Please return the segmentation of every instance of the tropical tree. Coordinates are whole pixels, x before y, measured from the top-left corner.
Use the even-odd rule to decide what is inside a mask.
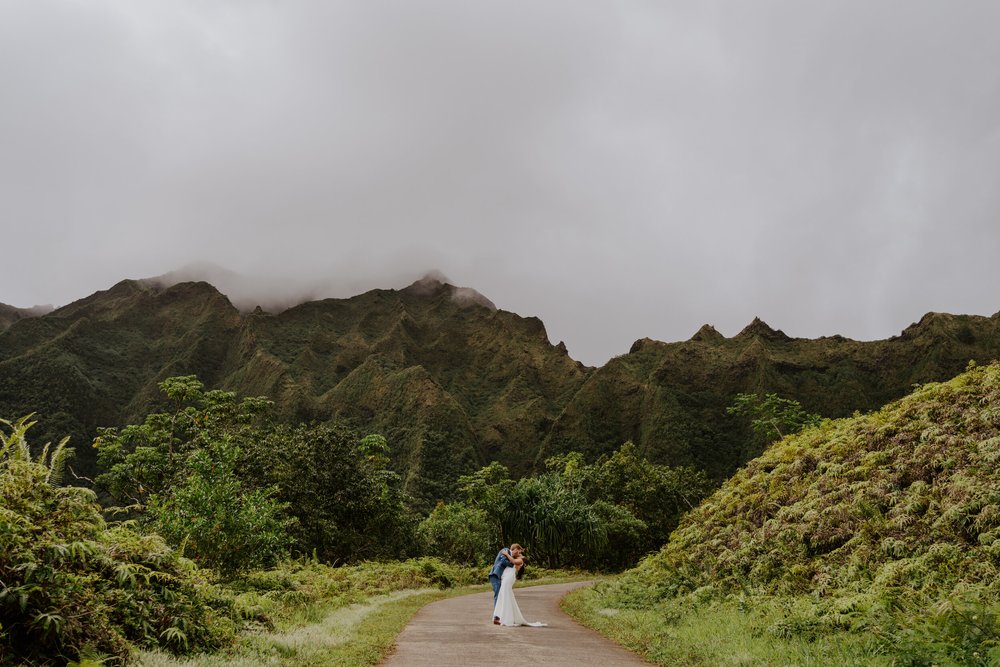
[[[388,468],[388,446],[383,436],[373,433],[361,439],[354,430],[342,424],[330,423],[318,425],[278,425],[243,448],[240,466],[244,478],[256,488],[275,488],[277,499],[286,504],[288,513],[298,521],[291,529],[297,550],[329,562],[352,560],[390,558],[412,555],[416,548],[412,537],[416,520],[407,509],[399,475]]]
[[[296,521],[285,514],[289,504],[276,501],[277,487],[248,489],[235,473],[240,456],[239,448],[225,442],[210,444],[192,453],[184,466],[187,473],[185,482],[151,495],[148,507],[155,529],[172,544],[181,545],[185,553],[204,564],[230,576],[244,570],[269,566],[287,554],[291,543],[289,531]]]
[[[800,431],[807,427],[816,426],[823,420],[819,415],[806,412],[798,401],[783,398],[774,393],[768,393],[763,396],[756,394],[741,393],[736,395],[733,404],[727,408],[727,414],[750,418],[751,429],[769,442],[772,442]]]
[[[218,390],[205,390],[203,385],[194,375],[167,378],[158,385],[173,407],[173,411],[153,413],[145,417],[141,424],[99,429],[94,445],[98,452],[98,463],[106,472],[96,477],[97,486],[108,493],[116,502],[141,511],[151,496],[185,480],[187,457],[209,443],[225,441],[235,443],[252,442],[260,432],[270,427],[271,402],[262,397],[237,398],[235,393]]]
[[[727,408],[727,414],[748,419],[755,437],[744,449],[744,457],[749,460],[759,455],[771,444],[789,435],[799,432],[808,427],[817,426],[822,420],[820,415],[806,412],[797,400],[783,398],[774,393],[768,393],[762,396],[758,394],[741,393],[736,395],[732,405]]]
[[[679,522],[681,516],[700,502],[714,486],[704,472],[693,467],[676,467],[654,464],[641,455],[632,442],[625,442],[614,454],[601,456],[594,464],[586,465],[581,454],[573,452],[546,460],[547,468],[559,476],[565,486],[581,490],[591,502],[603,501],[626,508],[632,515],[646,525],[647,531],[639,548],[643,553],[659,549]]]

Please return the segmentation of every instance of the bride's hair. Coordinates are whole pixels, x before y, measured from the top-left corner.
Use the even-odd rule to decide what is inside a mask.
[[[510,548],[511,550],[518,549],[522,551],[523,552],[524,551],[523,547],[519,544],[517,543],[513,543]]]

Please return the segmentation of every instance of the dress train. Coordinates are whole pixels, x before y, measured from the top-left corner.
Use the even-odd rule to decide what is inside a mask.
[[[498,617],[502,626],[518,626],[525,625],[535,627],[544,627],[546,623],[530,623],[525,620],[520,610],[513,592],[513,585],[516,578],[515,567],[509,567],[504,569],[501,580],[501,585],[494,611],[494,617]]]

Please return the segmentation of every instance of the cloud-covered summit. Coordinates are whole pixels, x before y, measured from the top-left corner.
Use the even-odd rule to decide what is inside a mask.
[[[839,333],[858,339],[885,338],[927,310],[988,314],[997,311],[996,287],[1000,282],[1000,122],[1000,41],[995,38],[1000,6],[992,2],[746,2],[608,3],[545,2],[469,3],[456,0],[321,3],[15,0],[0,5],[0,234],[6,254],[0,265],[0,301],[17,305],[68,302],[129,276],[159,275],[202,257],[264,283],[277,300],[304,287],[342,297],[376,287],[405,285],[431,265],[490,296],[503,309],[540,316],[576,357],[597,364],[643,335],[679,341],[708,321],[730,336],[757,314],[795,337]]]

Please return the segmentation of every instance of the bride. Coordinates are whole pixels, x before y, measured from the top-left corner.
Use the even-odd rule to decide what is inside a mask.
[[[514,566],[504,568],[501,578],[501,584],[494,610],[494,618],[499,618],[499,624],[505,626],[515,626],[526,625],[536,627],[541,627],[547,625],[543,623],[530,623],[526,621],[520,610],[513,592],[514,580],[522,577],[525,558],[519,555],[510,559]]]

